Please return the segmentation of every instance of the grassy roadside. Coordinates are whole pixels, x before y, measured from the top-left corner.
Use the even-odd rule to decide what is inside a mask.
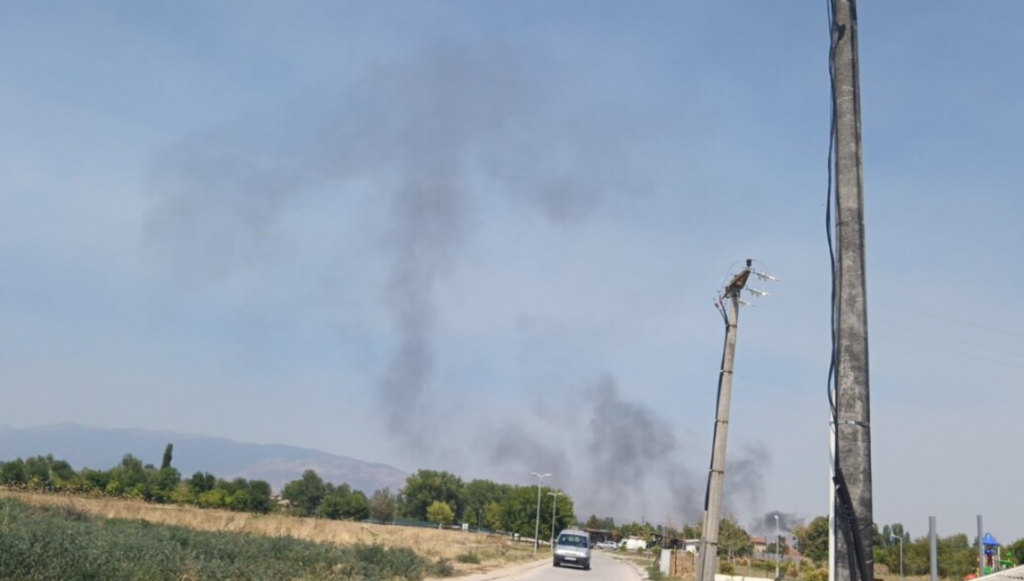
[[[246,534],[254,537],[285,538],[344,547],[358,545],[375,545],[388,549],[406,549],[429,562],[449,561],[453,568],[452,574],[458,575],[484,572],[533,559],[532,548],[528,543],[512,543],[505,537],[453,531],[292,517],[279,515],[260,515],[182,506],[150,504],[143,501],[114,499],[106,497],[95,498],[6,490],[0,490],[0,500],[12,499],[33,507],[48,507],[85,516],[182,527],[196,531]]]

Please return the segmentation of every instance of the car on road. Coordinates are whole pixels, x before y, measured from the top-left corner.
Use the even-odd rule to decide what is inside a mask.
[[[602,541],[595,546],[600,549],[611,550],[618,550],[618,544],[613,541]]]
[[[591,546],[589,533],[576,529],[565,529],[559,533],[555,545],[553,559],[553,566],[558,567],[564,565],[574,565],[579,566],[586,570],[590,570],[591,556]]]

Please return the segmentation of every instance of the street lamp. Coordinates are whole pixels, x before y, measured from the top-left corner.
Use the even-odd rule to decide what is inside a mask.
[[[557,503],[557,497],[561,495],[561,492],[549,492],[548,494],[553,497],[552,515],[551,526],[551,546],[553,552],[554,550],[555,528],[556,509]]]
[[[903,536],[893,536],[892,539],[894,540],[898,540],[900,545],[900,577],[901,581],[903,580],[904,573],[903,566]]]
[[[534,554],[537,553],[539,546],[539,521],[541,498],[541,485],[543,478],[551,476],[553,475],[549,473],[542,474],[535,472],[530,473],[538,478],[538,495],[535,531],[535,539]]]
[[[775,555],[776,565],[775,579],[778,581],[780,573],[779,569],[780,567],[780,560],[779,555],[780,551],[779,522],[779,514],[774,515],[776,529],[775,533],[776,539]]]

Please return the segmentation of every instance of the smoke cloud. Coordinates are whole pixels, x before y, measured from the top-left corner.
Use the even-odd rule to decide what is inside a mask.
[[[745,508],[759,507],[761,502],[761,495],[764,488],[764,475],[770,467],[771,463],[770,455],[765,447],[759,443],[747,443],[740,445],[735,445],[728,451],[726,463],[726,476],[723,488],[723,510],[725,514],[743,514]]]
[[[520,476],[535,471],[553,472],[556,478],[551,485],[570,481],[580,518],[590,514],[632,520],[644,517],[651,521],[697,524],[703,517],[707,472],[691,469],[699,465],[709,451],[686,446],[676,427],[644,403],[625,399],[615,379],[607,374],[585,388],[564,391],[557,401],[572,402],[571,415],[584,417],[584,422],[560,421],[548,414],[536,413],[530,420],[529,428],[511,425],[496,429],[489,425],[481,428],[476,436],[492,465],[507,468],[512,465]],[[764,479],[763,471],[770,463],[764,448],[741,446],[730,452],[727,469],[724,513],[749,516],[757,508]],[[557,404],[545,403],[536,407],[543,410],[557,408]]]
[[[763,518],[756,522],[751,530],[775,531],[775,516],[778,516],[778,524],[780,532],[785,533],[792,533],[794,529],[805,524],[805,519],[795,514],[778,511],[770,511],[763,516]]]
[[[146,228],[147,243],[165,263],[195,285],[212,284],[286,255],[291,247],[289,223],[295,210],[315,203],[346,213],[347,224],[380,224],[379,232],[367,227],[364,237],[377,237],[372,257],[386,266],[379,299],[389,314],[388,354],[379,372],[375,395],[395,444],[411,456],[433,460],[444,454],[444,432],[428,405],[449,395],[435,384],[438,327],[444,322],[436,296],[475,237],[480,204],[495,194],[520,203],[550,223],[567,229],[586,219],[608,196],[641,194],[645,184],[635,176],[624,139],[608,128],[607,115],[566,100],[563,93],[547,94],[552,78],[532,76],[520,57],[504,46],[482,45],[469,48],[435,47],[405,61],[372,65],[349,86],[302,98],[284,109],[222,126],[169,148],[153,169],[152,189],[156,197]],[[477,438],[478,450],[492,466],[557,467],[562,479],[573,474],[581,508],[597,513],[679,518],[694,523],[703,511],[703,476],[691,472],[692,460],[670,424],[642,403],[626,401],[612,377],[604,377],[578,394],[588,418],[567,435],[568,422],[539,421],[538,431],[510,419],[494,423]],[[761,458],[742,454],[730,462],[728,490],[745,504],[759,500]],[[350,202],[355,193],[376,203],[361,205]]]

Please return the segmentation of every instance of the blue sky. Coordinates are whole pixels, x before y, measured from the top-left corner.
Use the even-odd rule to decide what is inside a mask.
[[[698,509],[709,454],[722,327],[710,301],[724,278],[749,256],[781,278],[770,298],[742,312],[730,439],[729,508],[747,523],[774,509],[809,517],[827,512],[828,259],[824,231],[828,121],[827,24],[824,3],[396,2],[225,2],[0,3],[0,354],[1,424],[31,426],[64,422],[206,433],[246,441],[307,446],[411,470],[426,467],[526,484],[531,470],[550,472],[586,512],[679,523]],[[936,515],[941,534],[972,531],[977,513],[1000,540],[1024,536],[1011,508],[1020,476],[1015,450],[1024,346],[1015,251],[1021,246],[1021,53],[1012,43],[1024,8],[1013,2],[861,3],[860,24],[876,523],[902,522],[916,537]]]

